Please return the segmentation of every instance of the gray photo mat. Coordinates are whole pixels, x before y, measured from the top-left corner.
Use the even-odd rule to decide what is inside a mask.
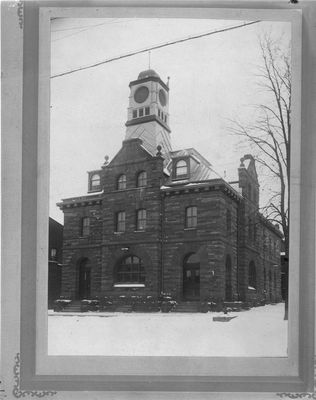
[[[4,373],[4,383],[10,386],[17,379],[13,372],[14,366],[21,366],[19,377],[22,390],[41,391],[70,391],[64,398],[90,397],[86,394],[70,393],[79,390],[102,391],[172,391],[206,392],[211,391],[285,391],[311,390],[313,383],[314,273],[314,210],[313,206],[314,188],[311,168],[314,143],[309,131],[313,124],[312,117],[308,112],[311,106],[305,96],[313,96],[308,91],[308,84],[303,78],[303,115],[307,113],[300,133],[301,99],[300,95],[301,15],[299,11],[289,11],[290,6],[282,4],[283,10],[262,10],[240,9],[237,2],[231,2],[232,9],[216,9],[212,2],[203,4],[204,8],[195,7],[187,8],[187,4],[177,3],[177,7],[169,3],[163,3],[164,7],[158,8],[153,5],[137,8],[130,2],[127,7],[101,7],[104,3],[83,8],[79,7],[61,8],[57,1],[38,8],[38,4],[24,5],[24,10],[20,3],[11,3],[5,10],[6,19],[2,28],[5,34],[10,31],[10,44],[14,51],[3,49],[4,60],[11,64],[10,74],[14,73],[14,81],[4,81],[3,95],[7,95],[5,104],[9,113],[5,111],[3,119],[3,132],[11,132],[10,138],[4,134],[3,141],[6,152],[3,158],[3,228],[3,295],[4,309],[3,316],[5,348],[3,352],[3,363],[13,366],[10,372]],[[241,19],[287,20],[292,22],[292,38],[295,80],[294,85],[294,134],[292,139],[291,212],[290,319],[289,334],[289,358],[250,358],[162,357],[77,357],[63,356],[55,357],[47,355],[47,287],[41,283],[47,281],[47,271],[40,266],[47,264],[47,236],[49,161],[47,155],[49,147],[49,35],[49,19],[56,17],[95,17],[135,15],[145,17],[198,17]],[[313,13],[305,8],[303,14],[303,60],[310,59],[310,45],[304,38],[312,28],[305,22]],[[22,53],[15,50],[21,46],[24,33],[24,80],[22,98]],[[311,76],[312,72],[308,63],[303,62],[303,70]],[[205,398],[210,395],[194,393],[187,398]],[[291,265],[304,265],[304,270],[298,270]],[[260,8],[262,3],[256,2],[251,7]],[[37,68],[37,44],[40,55]],[[104,397],[100,391],[94,398]],[[52,393],[58,397],[63,398],[62,393]],[[114,396],[125,396],[117,392]],[[5,210],[15,210],[6,214]]]

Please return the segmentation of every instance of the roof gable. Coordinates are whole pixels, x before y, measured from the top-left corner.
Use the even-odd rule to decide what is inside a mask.
[[[114,157],[108,165],[111,166],[133,162],[140,159],[145,160],[149,160],[154,157],[144,148],[142,144],[142,140],[138,138],[134,138],[127,140],[123,141],[122,147],[119,151]]]

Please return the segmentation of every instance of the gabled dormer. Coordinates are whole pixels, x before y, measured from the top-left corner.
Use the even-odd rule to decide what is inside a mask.
[[[185,180],[189,179],[190,175],[190,161],[189,156],[185,156],[187,157],[181,157],[173,158],[172,161],[172,180],[174,181],[181,180]]]

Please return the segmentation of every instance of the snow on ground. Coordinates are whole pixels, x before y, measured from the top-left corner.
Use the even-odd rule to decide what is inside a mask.
[[[285,357],[287,353],[287,321],[283,321],[284,311],[284,304],[277,304],[254,308],[248,311],[237,312],[227,314],[236,317],[228,322],[213,322],[213,316],[223,315],[223,313],[134,313],[86,313],[74,315],[67,315],[59,313],[51,313],[48,317],[48,355],[80,355],[171,356],[248,356]]]

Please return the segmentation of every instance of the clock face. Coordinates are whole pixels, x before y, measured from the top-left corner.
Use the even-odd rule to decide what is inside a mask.
[[[164,106],[165,106],[167,102],[167,98],[165,93],[164,90],[160,89],[159,92],[159,100],[161,105]]]
[[[134,98],[137,103],[143,103],[147,98],[149,94],[149,90],[146,86],[142,86],[138,88],[137,88],[136,92],[135,90]]]

